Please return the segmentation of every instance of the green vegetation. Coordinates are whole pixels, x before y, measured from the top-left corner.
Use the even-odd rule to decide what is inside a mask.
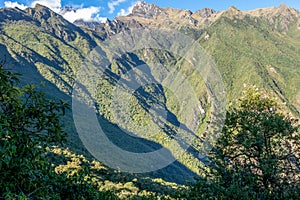
[[[270,14],[270,18],[263,16],[253,16],[244,14],[240,16],[233,15],[232,17],[223,16],[210,26],[205,29],[210,36],[209,40],[205,40],[203,34],[199,39],[200,42],[210,55],[212,55],[223,77],[227,90],[227,94],[229,101],[238,98],[243,89],[243,84],[254,85],[265,89],[279,98],[282,102],[286,102],[289,109],[295,114],[299,115],[299,106],[296,99],[299,89],[299,73],[300,69],[299,60],[299,40],[300,32],[297,27],[298,21],[296,16],[292,14],[289,20],[282,15],[278,16],[281,22],[290,27],[284,32],[271,22],[276,18],[277,14]]]
[[[298,121],[290,115],[286,114],[283,106],[278,104],[278,100],[254,88],[247,90],[242,98],[228,111],[222,136],[207,158],[206,165],[199,170],[205,175],[189,188],[179,186],[159,179],[153,180],[124,173],[113,172],[99,162],[74,153],[67,149],[54,145],[63,142],[65,138],[60,121],[68,106],[62,101],[57,102],[52,99],[47,99],[43,93],[36,91],[32,85],[17,87],[18,81],[17,75],[0,68],[1,88],[0,99],[1,103],[0,116],[0,138],[1,158],[0,162],[1,170],[0,182],[1,188],[0,193],[2,198],[11,199],[21,198],[70,199],[157,199],[160,195],[160,199],[242,199],[297,199],[300,186],[299,168],[300,146],[299,125]]]
[[[187,196],[188,199],[299,199],[300,179],[299,173],[300,167],[300,141],[300,137],[298,132],[299,126],[299,122],[288,114],[284,114],[282,107],[278,104],[276,99],[268,97],[266,93],[251,88],[245,92],[244,96],[228,111],[225,124],[222,135],[217,144],[208,157],[208,162],[207,167],[203,169],[205,176],[199,180],[197,184],[193,186]]]
[[[62,172],[55,173],[54,168],[44,155],[48,153],[47,149],[56,143],[62,143],[65,138],[65,134],[62,130],[62,125],[59,119],[65,112],[68,107],[63,101],[57,102],[52,99],[46,99],[45,94],[35,90],[33,85],[29,85],[22,87],[17,86],[18,80],[17,75],[11,72],[3,70],[2,66],[0,66],[0,148],[0,186],[0,198],[11,199],[41,198],[46,199],[81,199],[113,197],[111,193],[102,193],[95,189],[95,185],[91,184],[81,176],[87,172],[79,172],[72,176]]]
[[[187,103],[181,108],[175,92],[158,84],[151,84],[141,87],[131,95],[121,95],[120,99],[130,102],[127,112],[133,120],[132,124],[116,121],[112,108],[113,103],[111,98],[118,79],[136,66],[148,63],[160,63],[182,73],[192,87],[204,113],[200,118],[200,126],[196,134],[201,138],[211,117],[211,103],[206,86],[201,78],[201,74],[194,73],[188,62],[168,52],[155,49],[141,50],[122,55],[114,60],[103,75],[95,83],[90,83],[90,76],[83,80],[87,88],[97,87],[94,96],[103,128],[110,139],[128,151],[137,152],[151,150],[153,145],[167,147],[177,158],[177,162],[166,168],[153,173],[141,174],[123,173],[110,169],[92,158],[80,141],[73,122],[72,113],[63,102],[71,102],[72,87],[77,73],[85,58],[97,44],[101,49],[102,42],[112,31],[117,33],[125,27],[126,23],[120,18],[113,27],[100,26],[95,28],[77,27],[43,6],[23,11],[16,9],[0,9],[0,59],[6,58],[10,70],[23,74],[19,80],[14,73],[1,69],[0,96],[1,103],[0,114],[0,197],[14,199],[22,198],[85,199],[206,199],[289,199],[298,198],[295,191],[299,190],[299,135],[296,122],[292,117],[300,118],[300,87],[299,83],[300,71],[300,46],[299,13],[283,10],[260,11],[261,13],[243,13],[237,14],[225,12],[213,21],[201,26],[188,25],[176,20],[178,30],[189,35],[199,42],[214,59],[222,75],[227,94],[227,101],[237,104],[229,106],[225,128],[217,146],[208,157],[205,165],[201,162],[195,149],[184,152],[178,144],[173,144],[171,139],[177,129],[176,123],[192,116],[182,116],[183,111],[190,110],[192,106]],[[158,116],[149,116],[149,108],[157,104],[167,108],[172,119],[163,126],[157,127]],[[126,130],[138,134],[142,129],[154,131],[151,136],[146,135],[147,141],[140,142],[120,130],[116,125],[123,126]],[[238,102],[244,84],[257,86],[265,89],[264,93],[251,89]],[[191,176],[205,175],[189,188],[176,184],[191,180]],[[149,75],[137,72],[139,83],[143,84],[143,80],[154,80],[151,76],[158,71],[153,70]],[[147,18],[137,22],[148,27]],[[53,100],[48,97],[62,98],[64,101]],[[198,140],[193,145],[198,147],[202,143]],[[41,94],[36,88],[47,92]],[[154,19],[155,24],[163,23]],[[81,123],[89,124],[89,119]],[[173,86],[181,83],[172,83]]]
[[[0,66],[0,73],[0,163],[0,198],[11,199],[38,199],[36,198],[48,199],[156,199],[157,196],[165,196],[174,192],[179,186],[173,183],[168,183],[160,179],[152,179],[134,175],[112,171],[97,161],[75,153],[64,147],[63,142],[65,142],[66,135],[63,131],[63,126],[60,119],[68,109],[68,105],[62,100],[57,102],[53,99],[48,99],[45,94],[36,90],[33,85],[19,86],[18,74],[5,70]]]

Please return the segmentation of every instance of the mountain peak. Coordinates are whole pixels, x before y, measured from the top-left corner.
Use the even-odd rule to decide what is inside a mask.
[[[137,2],[132,11],[132,15],[135,16],[140,16],[148,18],[153,18],[151,17],[156,16],[162,13],[162,9],[156,5],[154,4],[149,4],[143,1],[138,1],[140,2]]]
[[[34,9],[37,11],[51,11],[49,8],[43,5],[37,3],[37,5],[36,3]]]
[[[54,16],[55,16],[59,15],[47,7],[40,4],[36,4],[34,8],[28,8],[27,7],[26,12],[35,18],[40,19],[45,19],[45,20]]]
[[[66,6],[62,8],[61,7],[59,14],[63,15],[68,12],[76,12],[76,10],[71,6]]]
[[[204,8],[204,9],[196,11],[195,14],[196,14],[203,18],[207,18],[216,13],[216,11],[212,9],[208,8]]]
[[[278,8],[278,12],[284,14],[291,13],[295,12],[293,11],[295,10],[285,4],[281,4]]]
[[[290,8],[285,4],[283,3],[281,4],[280,4],[279,8],[286,9]]]
[[[232,17],[238,15],[240,15],[242,12],[234,6],[230,6],[225,12],[224,10],[224,14],[222,14],[228,17]]]
[[[227,11],[234,12],[239,12],[241,11],[234,6],[230,6],[227,10]]]

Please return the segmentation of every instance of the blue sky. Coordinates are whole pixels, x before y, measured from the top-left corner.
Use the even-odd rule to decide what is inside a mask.
[[[16,7],[22,8],[31,7],[38,3],[45,5],[49,7],[53,10],[59,12],[60,8],[68,5],[72,6],[77,9],[76,13],[67,13],[63,16],[70,21],[73,21],[78,18],[82,18],[86,20],[95,20],[102,21],[107,18],[112,19],[119,15],[125,15],[129,13],[137,0],[69,0],[1,0],[0,7]],[[188,9],[192,11],[199,10],[203,8],[212,8],[216,10],[225,10],[232,5],[236,7],[241,10],[249,10],[257,8],[261,8],[274,6],[278,6],[283,3],[300,10],[300,0],[209,0],[163,0],[146,0],[147,3],[153,3],[161,7],[168,7],[184,9]]]

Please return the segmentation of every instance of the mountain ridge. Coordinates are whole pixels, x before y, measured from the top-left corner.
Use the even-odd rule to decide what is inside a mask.
[[[104,23],[78,21],[73,24],[64,19],[61,15],[55,13],[44,6],[38,5],[34,8],[29,8],[23,11],[19,9],[11,8],[0,9],[0,47],[2,59],[6,59],[6,65],[13,70],[24,74],[21,80],[22,83],[33,83],[37,85],[41,82],[46,82],[44,90],[50,95],[70,100],[76,75],[86,57],[97,46],[104,51],[103,43],[106,39],[123,31],[128,31],[138,28],[156,28],[177,30],[196,40],[215,61],[222,76],[227,92],[227,98],[229,102],[237,99],[244,88],[244,84],[257,86],[264,89],[287,105],[287,110],[299,117],[300,109],[299,94],[300,64],[300,32],[299,28],[300,16],[299,11],[283,5],[278,7],[261,9],[250,11],[241,11],[233,7],[220,12],[205,8],[195,12],[169,8],[163,9],[153,5],[142,4],[146,9],[134,8],[133,14],[126,16],[118,17],[112,21],[108,20]],[[111,129],[119,133],[113,120],[110,108],[110,96],[115,86],[116,78],[131,70],[137,65],[155,62],[170,66],[187,74],[188,63],[166,51],[161,52],[150,49],[123,55],[110,65],[104,79],[99,82],[95,99],[99,105],[99,113]],[[138,125],[150,123],[147,114],[154,100],[168,108],[173,119],[180,121],[180,111],[172,93],[157,86],[150,86],[139,90],[131,100],[135,111],[132,115]],[[185,177],[190,177],[196,174],[201,175],[198,167],[201,163],[194,152],[191,150],[174,165],[165,170],[155,172],[153,176],[162,177],[169,180],[182,183]],[[191,77],[190,83],[197,88],[197,96],[204,114],[202,121],[204,125],[209,121],[210,102],[207,89],[198,77]],[[86,152],[79,139],[72,121],[72,113],[68,113],[65,121],[69,135],[69,141],[70,147],[80,152]],[[165,131],[149,142],[165,145],[172,135]],[[198,136],[202,137],[203,130],[199,130]],[[127,148],[134,144],[130,139]],[[173,129],[172,125],[168,124],[168,128]],[[115,137],[119,143],[121,138]]]
[[[131,22],[129,21],[134,21],[140,24],[146,23],[145,26],[154,26],[174,28],[178,28],[178,23],[186,25],[191,25],[197,28],[204,28],[211,24],[218,19],[223,15],[228,16],[235,15],[239,14],[243,16],[248,15],[255,17],[265,17],[269,19],[274,15],[280,15],[290,21],[293,15],[300,16],[299,11],[288,6],[284,4],[282,4],[277,7],[263,8],[245,11],[242,11],[237,8],[233,6],[229,7],[227,10],[221,11],[216,11],[212,9],[208,8],[204,8],[193,12],[189,10],[185,10],[170,8],[161,8],[153,4],[148,4],[145,2],[141,2],[136,4],[131,14],[124,16],[116,17],[113,21],[107,20],[110,22],[116,21],[121,21],[125,24]],[[146,22],[143,19],[151,20],[153,22]],[[173,25],[169,26],[171,22]],[[160,21],[157,24],[156,21]],[[165,26],[163,25],[169,23]]]

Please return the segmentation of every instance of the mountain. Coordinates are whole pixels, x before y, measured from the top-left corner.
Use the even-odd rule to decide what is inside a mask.
[[[255,85],[273,95],[286,104],[286,109],[299,118],[300,111],[300,12],[285,5],[277,7],[245,11],[241,11],[233,6],[224,11],[217,11],[207,8],[195,12],[170,8],[161,8],[153,4],[140,2],[133,9],[132,13],[127,16],[118,17],[112,21],[108,20],[104,23],[77,21],[72,24],[58,14],[43,6],[37,4],[35,8],[28,8],[24,11],[16,8],[0,8],[0,45],[1,59],[5,61],[7,68],[22,74],[21,83],[39,85],[43,82],[43,86],[37,86],[51,97],[67,99],[71,104],[72,92],[76,77],[81,68],[96,47],[109,58],[118,55],[108,67],[100,78],[96,80],[97,90],[90,95],[96,101],[99,120],[103,125],[108,137],[121,148],[131,152],[141,153],[150,152],[165,146],[178,161],[165,168],[143,175],[155,178],[162,178],[168,181],[180,183],[191,181],[193,176],[202,175],[199,166],[203,165],[203,160],[198,155],[197,147],[201,146],[206,127],[213,116],[213,109],[210,90],[201,75],[192,73],[190,63],[166,49],[140,49],[120,55],[109,52],[105,42],[119,37],[122,31],[127,31],[156,29],[177,31],[196,41],[206,53],[212,57],[220,74],[226,90],[227,105],[239,97],[245,85]],[[131,71],[137,66],[148,64],[147,68],[149,75],[136,71],[136,84],[154,81],[159,82],[150,63],[160,63],[161,67],[168,66],[186,76],[189,84],[194,88],[194,93],[197,99],[197,109],[176,99],[176,94],[159,84],[151,84],[140,87],[132,95],[119,97],[121,102],[130,102],[130,113],[133,123],[129,124],[126,120],[122,121],[115,120],[112,98],[115,87],[122,76]],[[198,139],[185,151],[184,146],[180,141],[174,141],[180,124],[185,119],[182,115],[188,111],[191,115],[185,116],[190,122],[199,121],[200,124],[193,137]],[[63,119],[69,136],[68,143],[70,150],[88,157],[92,157],[84,146],[77,134],[71,110]],[[140,126],[152,131],[156,134],[140,139],[124,132],[128,131],[133,135],[141,130]],[[166,110],[165,117],[156,114],[151,118],[151,108],[155,110],[162,108]],[[82,79],[87,90],[91,89],[92,76]],[[172,80],[168,85],[181,86],[178,82]],[[89,118],[82,122],[88,127],[91,122]],[[115,45],[125,45],[126,41],[118,41]],[[124,83],[123,87],[128,89],[130,85]],[[188,94],[183,100],[189,102]],[[166,36],[165,43],[170,42]],[[153,32],[149,31],[149,39]],[[162,74],[162,80],[167,80]],[[181,105],[186,106],[182,110]],[[128,77],[131,81],[135,79]]]
[[[198,40],[208,53],[213,56],[222,73],[230,95],[228,99],[236,98],[240,92],[244,83],[249,84],[255,84],[263,87],[267,86],[270,90],[287,103],[289,108],[295,113],[299,113],[298,93],[299,89],[297,83],[299,75],[297,71],[299,66],[297,63],[298,41],[300,28],[299,11],[289,7],[283,4],[278,7],[259,9],[248,11],[241,11],[232,6],[227,10],[218,12],[207,8],[194,12],[187,10],[183,10],[168,8],[164,9],[152,4],[141,2],[136,5],[131,14],[108,21],[104,24],[96,25],[93,30],[99,32],[104,31],[106,36],[116,34],[124,30],[143,27],[152,28],[165,28],[179,30],[188,35]],[[241,76],[242,71],[249,71],[254,71],[248,76]],[[86,25],[81,24],[81,27],[87,28]],[[287,83],[290,79],[293,83]],[[242,79],[239,84],[238,78]],[[233,56],[233,59],[227,59]],[[285,77],[292,77],[291,79]]]

